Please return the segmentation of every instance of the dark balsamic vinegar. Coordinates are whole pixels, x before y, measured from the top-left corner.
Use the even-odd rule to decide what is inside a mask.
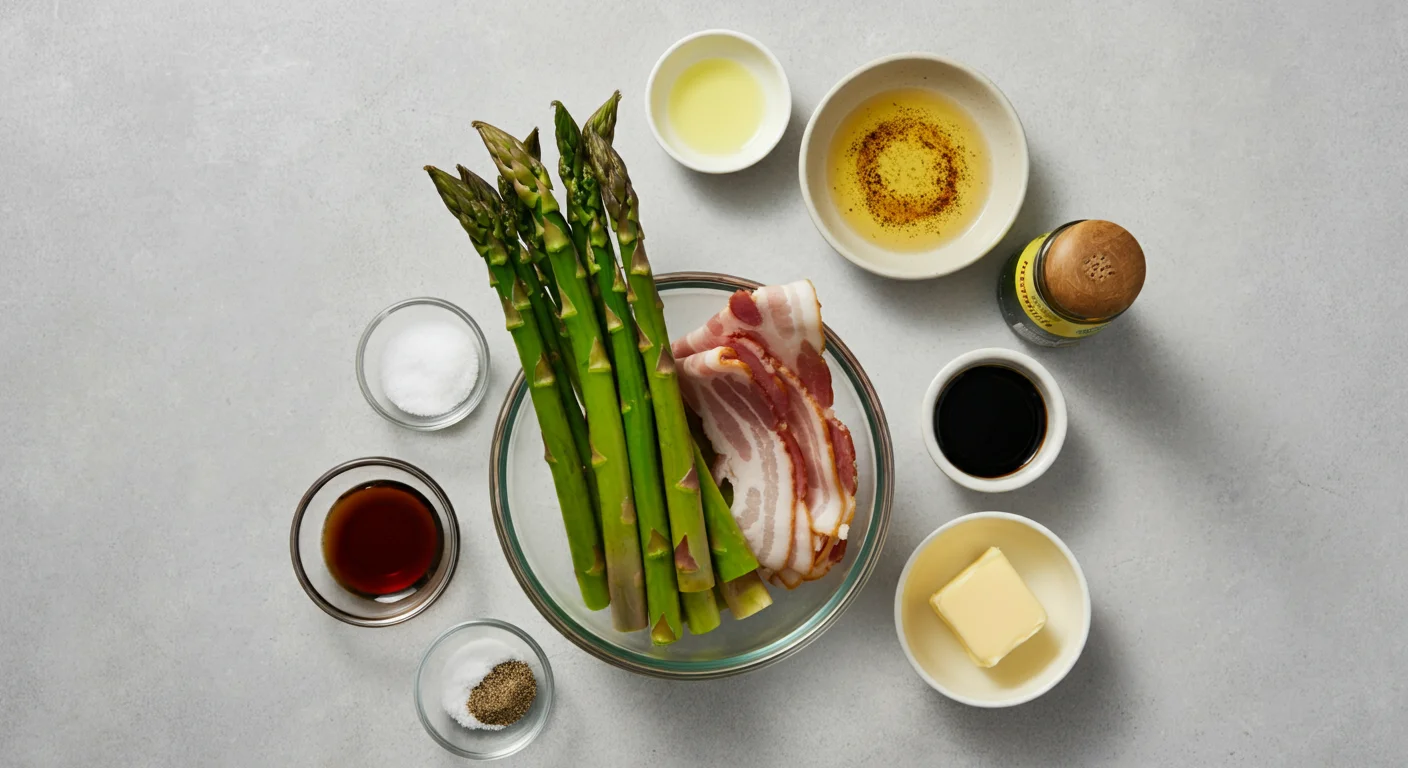
[[[1046,405],[1035,384],[1018,371],[1000,365],[981,365],[961,372],[948,383],[940,394],[935,410],[933,427],[940,448],[946,458],[962,472],[976,477],[991,478],[1001,477],[1020,469],[1037,453],[1046,435],[1047,425]]]
[[[334,502],[324,523],[322,545],[325,562],[335,580],[349,591],[372,597],[394,594],[423,584],[439,563],[444,533],[439,518],[430,502],[417,490],[400,482],[383,480],[368,483],[349,490]]]

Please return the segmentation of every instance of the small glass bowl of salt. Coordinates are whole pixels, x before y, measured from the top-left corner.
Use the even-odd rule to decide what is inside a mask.
[[[476,619],[453,626],[439,636],[426,651],[416,672],[413,693],[418,717],[428,734],[445,749],[460,756],[480,760],[491,760],[511,755],[527,747],[544,729],[553,704],[554,685],[551,667],[541,647],[527,634],[513,625],[494,619]],[[518,709],[513,714],[522,714],[507,726],[486,726],[475,719],[470,708],[471,691],[490,673],[505,662],[522,662],[531,670],[535,686],[526,710]]]
[[[458,306],[439,298],[419,297],[398,302],[377,313],[362,334],[356,356],[357,379],[361,389],[371,407],[390,422],[412,430],[431,431],[454,425],[474,410],[484,397],[488,384],[489,352],[485,336],[473,318]]]

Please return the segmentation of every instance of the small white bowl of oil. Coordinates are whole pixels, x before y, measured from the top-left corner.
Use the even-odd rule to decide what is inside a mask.
[[[719,174],[734,172],[752,166],[768,154],[780,141],[791,117],[791,91],[780,61],[760,42],[746,34],[718,29],[695,33],[675,43],[659,59],[651,72],[646,89],[646,112],[653,135],[669,155],[684,166],[703,173]]]

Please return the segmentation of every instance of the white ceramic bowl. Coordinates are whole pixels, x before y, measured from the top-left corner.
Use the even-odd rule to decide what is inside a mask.
[[[649,77],[645,97],[648,122],[655,139],[673,159],[694,170],[714,174],[730,173],[752,166],[768,154],[779,142],[790,120],[791,108],[791,92],[787,77],[780,62],[762,43],[747,35],[730,30],[716,29],[703,31],[688,36],[671,46],[656,63]],[[667,107],[671,89],[680,75],[696,62],[713,58],[727,58],[742,64],[753,74],[762,89],[764,97],[764,117],[756,133],[739,151],[729,154],[707,154],[696,151],[683,142],[670,124]]]
[[[828,92],[810,118],[802,140],[799,165],[801,192],[818,231],[839,254],[859,266],[882,276],[914,280],[948,275],[978,260],[1000,242],[1014,222],[1027,192],[1029,160],[1025,134],[1015,111],[1001,91],[984,75],[955,61],[927,53],[905,53],[878,59],[849,74]],[[845,223],[831,198],[826,157],[838,126],[857,106],[874,95],[899,88],[930,88],[955,102],[974,119],[986,143],[991,160],[991,180],[988,199],[976,222],[960,237],[928,251],[898,252],[885,249],[862,236]]]
[[[956,357],[939,371],[926,391],[921,408],[920,426],[928,453],[940,469],[954,481],[970,489],[985,492],[1004,492],[1023,487],[1040,477],[1054,462],[1064,443],[1068,427],[1066,404],[1058,384],[1046,368],[1030,356],[1014,350],[999,348],[986,348],[972,351]],[[948,383],[961,372],[980,365],[998,365],[1017,370],[1035,384],[1044,401],[1047,411],[1046,435],[1035,453],[1020,469],[1001,477],[986,478],[970,475],[957,468],[941,451],[934,428],[934,415],[939,397]]]
[[[1052,689],[1070,672],[1084,649],[1090,629],[1091,601],[1087,581],[1073,553],[1053,532],[1033,520],[1003,512],[979,512],[954,519],[925,538],[908,559],[896,588],[894,615],[899,642],[913,669],[928,685],[951,699],[971,706],[993,708],[1015,706],[1032,700]],[[1047,612],[1047,625],[991,669],[983,669],[973,663],[955,636],[928,604],[929,597],[992,546],[999,547]]]

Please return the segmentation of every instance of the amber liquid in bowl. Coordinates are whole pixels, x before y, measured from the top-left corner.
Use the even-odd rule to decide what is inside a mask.
[[[877,94],[858,105],[841,123],[830,143],[827,164],[832,200],[847,225],[870,242],[892,251],[926,251],[956,240],[974,224],[987,203],[991,162],[986,145],[974,119],[957,104],[935,91],[920,88],[901,88]]]
[[[346,590],[373,598],[395,596],[423,585],[439,563],[444,532],[432,505],[418,490],[400,482],[384,480],[363,484],[346,492],[334,502],[324,523],[322,547],[325,562],[331,575]]]

